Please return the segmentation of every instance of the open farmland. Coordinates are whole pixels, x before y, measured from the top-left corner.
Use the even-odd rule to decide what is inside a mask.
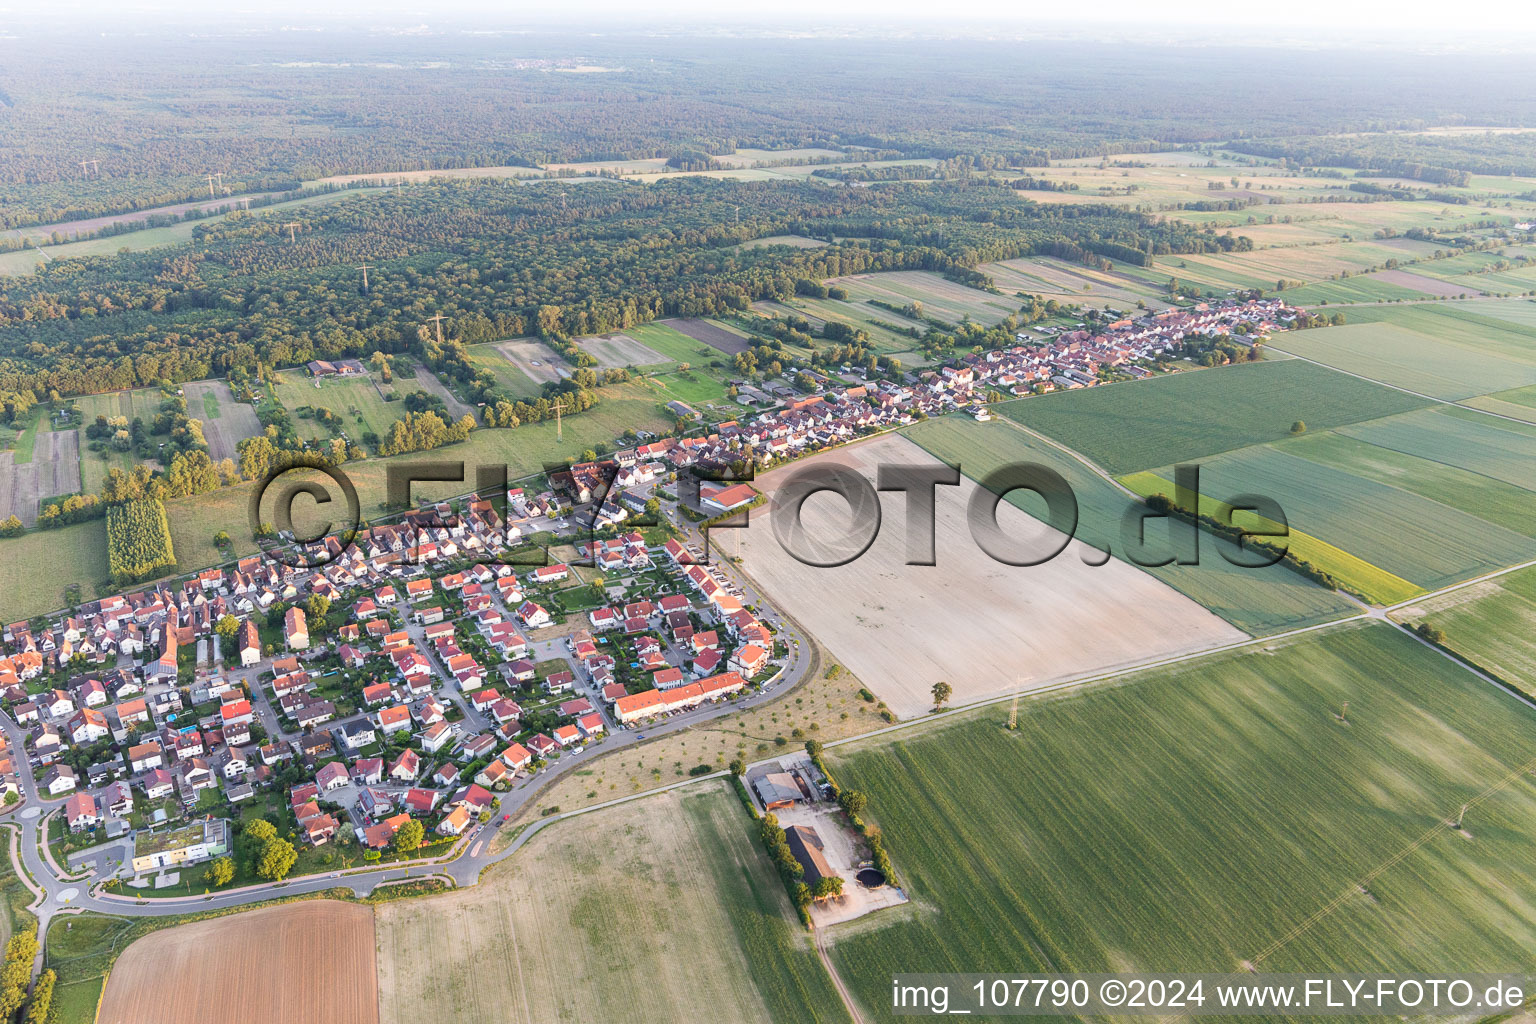
[[[494,348],[520,373],[525,376],[536,385],[557,381],[563,376],[562,369],[566,365],[563,359],[542,342],[535,339],[513,339],[494,343]]]
[[[604,368],[656,365],[667,361],[662,355],[621,331],[608,334],[581,338],[576,342],[583,350],[595,358],[599,367]]]
[[[1414,626],[1424,621],[1443,632],[1445,645],[1492,674],[1529,692],[1536,687],[1536,568],[1525,568],[1416,603],[1395,616]]]
[[[1500,419],[1469,410],[1446,406],[1341,427],[1338,433],[1390,450],[1455,467],[1529,490],[1536,482],[1536,426]]]
[[[1340,280],[1321,281],[1285,290],[1281,295],[1287,302],[1304,307],[1322,304],[1349,304],[1400,300],[1417,300],[1440,294],[1445,286],[1431,279],[1401,271],[1383,271],[1379,273],[1359,275]]]
[[[373,910],[364,906],[317,899],[162,929],[136,941],[123,952],[111,970],[97,1020],[102,1024],[201,1024],[212,1019],[237,1024],[271,1024],[275,1021],[322,1020],[339,1024],[375,1024],[379,1021],[375,959]]]
[[[477,369],[489,371],[496,380],[499,387],[515,398],[529,398],[538,396],[541,388],[504,353],[492,343],[465,347],[467,356]]]
[[[1522,778],[1536,748],[1536,713],[1388,625],[1352,626],[1142,675],[1135,682],[1021,706],[1016,733],[1005,730],[1006,708],[989,708],[907,738],[835,748],[829,753],[841,783],[863,789],[916,910],[832,933],[832,959],[870,1021],[889,1021],[890,975],[905,972],[996,971],[1344,971],[1411,973],[1453,961],[1467,970],[1525,970],[1536,929],[1521,888],[1536,866],[1527,824],[1536,813],[1536,791]],[[1444,825],[1469,800],[1465,834]]]
[[[1287,454],[1285,445],[1249,447],[1201,462],[1201,489],[1213,498],[1260,493],[1280,503],[1293,530],[1357,557],[1400,580],[1362,578],[1356,581],[1362,593],[1380,603],[1394,603],[1415,595],[1400,585],[1403,580],[1429,591],[1536,556],[1536,540],[1439,501],[1328,464]],[[1359,568],[1340,566],[1340,578],[1352,578]],[[1297,553],[1306,558],[1307,542],[1297,537]],[[1332,558],[1311,559],[1329,569]],[[1171,481],[1171,466],[1156,474]],[[1475,492],[1464,500],[1476,504]],[[1535,494],[1530,507],[1536,509]]]
[[[1151,576],[1117,559],[1098,566],[1099,553],[1074,540],[1059,556],[1034,567],[1014,567],[995,561],[971,540],[964,512],[977,483],[964,476],[959,487],[938,489],[936,566],[906,565],[904,495],[882,495],[885,527],[862,557],[836,568],[808,568],[781,546],[772,529],[777,510],[751,515],[750,528],[740,531],[742,565],[789,614],[815,624],[817,637],[901,717],[920,715],[931,705],[930,687],[940,679],[952,683],[956,704],[1189,651],[1211,648],[1243,638],[1239,631]],[[934,462],[905,437],[889,436],[817,457],[818,464],[847,466],[872,478],[877,465]],[[1004,533],[1036,553],[1058,545],[1062,536],[1011,503],[1002,503],[997,511]],[[848,507],[841,499],[820,496],[805,503],[802,519],[808,538],[840,538],[847,529]],[[761,476],[755,485],[770,497],[797,467]]]
[[[1079,523],[1076,535],[1090,545],[1111,550],[1122,561],[1128,556],[1119,531],[1127,514],[1139,505],[1128,493],[1058,448],[1029,435],[1022,427],[1002,419],[981,424],[967,417],[953,416],[925,421],[904,430],[905,435],[932,454],[979,481],[1005,464],[1032,463],[1048,467],[1065,477],[1078,503]],[[1200,564],[1152,566],[1142,569],[1251,635],[1264,635],[1318,623],[1353,612],[1356,608],[1342,597],[1279,565],[1255,569],[1234,566],[1221,555],[1228,543],[1210,535],[1202,536]],[[1167,529],[1154,521],[1146,526],[1148,552],[1140,556],[1143,561],[1157,561],[1166,556]],[[1042,501],[1021,490],[1005,499],[1037,517],[1045,515]]]
[[[1420,314],[1380,322],[1362,323],[1289,333],[1271,340],[1274,348],[1382,382],[1444,400],[1458,400],[1536,383],[1536,332],[1493,321],[1491,330],[1482,325],[1470,325],[1455,317],[1430,318]],[[1351,321],[1379,311],[1369,308],[1349,311]],[[1388,307],[1397,315],[1427,308],[1420,306]]]
[[[996,295],[955,282],[929,271],[891,271],[827,279],[826,285],[845,287],[851,300],[859,304],[873,298],[901,307],[915,301],[921,302],[926,315],[957,324],[964,316],[988,325],[996,323],[1017,310],[1018,300],[1002,295]],[[884,314],[888,311],[871,306],[875,313]]]
[[[1049,257],[1039,256],[979,265],[976,269],[990,276],[1000,290],[1009,295],[1020,292],[1062,302],[1098,304],[1108,300],[1132,307],[1140,300],[1161,300],[1167,292],[1143,278],[1118,271],[1122,264],[1115,263],[1117,270],[1105,271]]]
[[[377,918],[382,1024],[501,1021],[534,1024],[555,1020],[667,1024],[687,1019],[749,1024],[767,1020],[841,1023],[848,1018],[805,933],[799,926],[776,874],[756,843],[752,823],[733,794],[719,782],[600,810],[553,826],[471,890],[431,899],[392,902],[379,908]]]
[[[236,456],[236,447],[239,441],[262,432],[262,427],[252,406],[247,403],[236,401],[228,385],[221,381],[204,381],[185,385],[185,393],[189,417],[202,420],[204,437],[208,443],[210,458],[215,461]]]
[[[1204,457],[1287,436],[1297,419],[1314,429],[1382,417],[1425,405],[1424,400],[1297,359],[1241,364],[1095,388],[1037,396],[998,405],[993,410],[1061,441],[1116,475]]]
[[[0,521],[15,514],[26,526],[32,526],[37,520],[40,501],[45,498],[79,492],[82,488],[81,475],[80,432],[73,429],[54,431],[48,429],[48,419],[45,413],[38,417],[23,435],[16,450],[0,452]]]
[[[664,325],[697,341],[702,342],[730,357],[749,348],[747,336],[738,329],[713,320],[703,319],[677,319],[666,321]]]

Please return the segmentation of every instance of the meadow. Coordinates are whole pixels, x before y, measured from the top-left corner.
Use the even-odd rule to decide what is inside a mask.
[[[1536,713],[1388,625],[1371,624],[1335,630],[1146,674],[1130,683],[1023,704],[1014,733],[1005,729],[1006,708],[991,707],[907,738],[851,744],[828,751],[840,783],[863,790],[915,908],[833,932],[832,959],[869,1020],[888,1020],[890,976],[900,972],[999,971],[1414,971],[1453,961],[1467,970],[1524,970],[1536,929],[1518,882],[1536,869],[1526,824],[1536,812],[1536,791],[1517,782],[1530,766]],[[1463,833],[1445,825],[1470,800]]]
[[[470,361],[479,369],[488,370],[496,379],[499,386],[510,395],[519,398],[531,398],[540,394],[540,386],[518,368],[492,344],[468,346],[465,350]]]
[[[979,481],[1001,466],[1030,462],[1048,467],[1065,477],[1078,503],[1079,523],[1076,535],[1090,545],[1111,550],[1118,558],[1126,559],[1130,550],[1121,542],[1121,523],[1137,504],[1130,495],[1071,456],[1004,421],[980,422],[954,415],[917,424],[903,431],[909,438],[940,459],[961,467],[965,474]],[[1230,565],[1221,553],[1227,543],[1208,535],[1202,537],[1200,564],[1144,567],[1145,571],[1251,635],[1265,635],[1329,620],[1352,612],[1355,608],[1342,597],[1279,565],[1254,570]],[[1167,529],[1154,520],[1146,526],[1147,552],[1138,552],[1141,561],[1150,562],[1166,556]],[[1045,515],[1044,503],[1028,492],[1014,492],[1005,499],[1039,518]]]
[[[385,401],[384,395],[393,394],[402,400],[407,393],[426,390],[416,379],[396,375],[392,384],[378,385],[373,374],[362,377],[327,379],[312,379],[304,370],[282,370],[273,375],[272,391],[278,401],[289,413],[295,430],[299,436],[312,440],[326,439],[335,435],[311,416],[301,416],[297,410],[305,407],[326,408],[343,419],[342,429],[352,441],[357,441],[367,432],[382,438],[387,437],[391,424],[405,416],[406,409],[402,401]]]
[[[920,300],[927,315],[956,324],[965,316],[984,324],[994,324],[1017,310],[1017,299],[987,292],[954,282],[929,271],[893,271],[827,279],[826,284],[846,288],[851,302],[862,303],[875,299],[901,306]],[[884,315],[888,311],[870,306],[876,315]]]
[[[703,1019],[729,1024],[774,1020],[845,1023],[847,1015],[753,833],[753,824],[730,789],[718,782],[640,800],[555,824],[529,842],[512,863],[493,869],[476,888],[442,897],[386,903],[376,913],[382,1024],[436,1021],[622,1020],[637,1023]]]
[[[1423,400],[1300,360],[1278,360],[1234,365],[1088,389],[1037,396],[996,405],[995,411],[1064,443],[1116,475],[1199,458],[1287,436],[1298,419],[1314,429],[1378,418],[1425,405]]]
[[[1444,633],[1444,645],[1496,676],[1529,692],[1536,687],[1536,568],[1525,568],[1420,602],[1402,610],[1394,616],[1413,626],[1425,622]]]

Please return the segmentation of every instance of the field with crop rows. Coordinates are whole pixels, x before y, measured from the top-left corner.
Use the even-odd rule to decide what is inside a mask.
[[[1536,482],[1536,426],[1500,419],[1469,410],[1443,406],[1377,420],[1363,422],[1339,428],[1338,432],[1383,448],[1456,467],[1519,487],[1531,489]]]
[[[888,1021],[890,977],[899,972],[998,971],[1020,972],[1304,970],[1410,972],[1453,961],[1468,970],[1525,969],[1536,928],[1517,889],[1536,867],[1526,825],[1536,813],[1536,791],[1521,780],[1536,745],[1536,713],[1387,625],[1354,626],[1148,674],[1134,683],[1021,706],[1017,733],[1004,729],[1006,709],[991,708],[909,739],[836,748],[830,758],[842,784],[862,789],[915,905],[913,912],[833,935],[832,960],[871,1021]],[[1444,825],[1469,800],[1465,833]]]
[[[952,415],[919,423],[904,431],[910,439],[942,460],[961,467],[967,476],[980,480],[1005,464],[1034,463],[1051,468],[1065,477],[1078,503],[1079,525],[1075,535],[1096,547],[1108,546],[1117,557],[1126,558],[1129,548],[1122,542],[1121,525],[1137,503],[1107,480],[1089,470],[1079,461],[1002,420],[983,423]],[[1197,565],[1171,565],[1145,568],[1151,574],[1251,635],[1263,635],[1337,618],[1354,610],[1349,601],[1278,565],[1252,570],[1232,565],[1220,554],[1227,544],[1207,534],[1201,538],[1201,562]],[[1167,550],[1167,528],[1154,521],[1147,526],[1147,551],[1137,553],[1143,562],[1161,560]],[[1005,499],[1040,519],[1046,515],[1043,502],[1029,492],[1015,491]]]
[[[871,298],[901,306],[916,301],[922,302],[926,315],[957,324],[965,316],[985,324],[995,324],[1018,308],[1018,300],[1004,295],[997,295],[954,282],[929,271],[892,271],[827,279],[826,284],[846,288],[852,303],[862,304]],[[878,314],[885,314],[885,310],[870,306]]]
[[[1112,473],[1120,474],[1198,458],[1288,436],[1297,420],[1314,429],[1381,417],[1422,406],[1425,401],[1297,359],[1241,364],[1088,389],[1037,396],[998,405],[993,409],[1081,452]]]
[[[1292,456],[1281,445],[1249,447],[1201,462],[1201,491],[1218,499],[1241,494],[1264,494],[1281,504],[1293,530],[1331,545],[1416,586],[1432,590],[1536,556],[1536,540],[1421,495],[1320,462]],[[1415,595],[1384,578],[1363,592],[1382,603],[1393,603]],[[1157,474],[1171,481],[1172,468],[1166,467]],[[1475,493],[1464,500],[1476,503]]]
[[[1443,631],[1445,645],[1482,668],[1528,692],[1536,688],[1536,568],[1526,568],[1415,604],[1396,616],[1412,626],[1424,622]]]

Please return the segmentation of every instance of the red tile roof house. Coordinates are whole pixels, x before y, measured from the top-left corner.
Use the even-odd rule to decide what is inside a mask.
[[[88,793],[78,792],[71,795],[65,803],[65,814],[70,831],[77,832],[99,825],[101,819],[95,799]]]
[[[403,782],[414,781],[419,773],[420,769],[420,756],[413,750],[408,749],[402,752],[390,768],[389,774],[390,778]]]
[[[382,781],[384,768],[383,759],[375,757],[360,758],[355,764],[351,775],[357,782],[368,785],[376,785]]]
[[[285,613],[284,622],[285,641],[289,649],[294,650],[308,649],[310,643],[305,613],[302,608],[292,607]]]
[[[528,577],[535,583],[549,583],[565,580],[569,575],[569,567],[564,564],[555,564],[536,568]]]
[[[730,660],[730,666],[741,671],[749,677],[757,674],[767,665],[769,656],[766,651],[754,644],[747,644],[734,652]]]
[[[475,710],[483,712],[501,699],[501,695],[493,688],[488,688],[472,694],[471,705]]]
[[[522,769],[531,764],[533,757],[532,753],[520,743],[513,743],[499,755],[502,762],[512,769]]]
[[[458,836],[470,825],[472,818],[468,809],[464,807],[457,807],[442,819],[435,828],[438,833],[447,836]]]
[[[540,733],[531,738],[528,742],[528,747],[535,755],[546,758],[558,751],[561,747],[554,739],[547,735]]]
[[[567,701],[559,705],[559,713],[561,717],[574,717],[587,714],[594,710],[591,704],[586,698],[582,697]]]
[[[340,762],[333,762],[322,767],[317,773],[315,779],[317,787],[321,792],[326,792],[346,786],[350,780],[346,765]]]
[[[576,724],[585,736],[592,737],[602,733],[606,728],[601,714],[594,712],[580,717]]]
[[[435,809],[442,798],[442,794],[438,791],[420,788],[412,788],[406,793],[402,803],[407,810],[414,814],[429,814]]]
[[[399,705],[383,709],[378,713],[378,721],[381,731],[387,736],[402,730],[409,730],[411,726],[410,712],[409,708],[403,705]]]
[[[706,649],[692,661],[691,672],[697,677],[704,677],[712,674],[719,668],[722,658],[718,650],[712,649]]]

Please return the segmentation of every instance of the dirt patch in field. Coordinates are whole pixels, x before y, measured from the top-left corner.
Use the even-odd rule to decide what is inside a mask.
[[[263,429],[253,407],[247,403],[237,401],[226,383],[219,381],[204,381],[185,385],[185,394],[189,417],[202,420],[205,439],[208,443],[210,458],[214,461],[236,457],[238,441],[261,434]],[[218,417],[209,416],[206,410],[206,397],[213,394],[218,410]]]
[[[560,380],[562,376],[560,368],[564,366],[563,360],[541,342],[529,339],[515,339],[494,343],[494,347],[511,363],[537,384]]]
[[[965,512],[977,485],[965,477],[958,487],[937,487],[936,566],[907,566],[905,496],[898,492],[881,493],[882,527],[871,547],[851,563],[831,569],[808,566],[783,549],[773,532],[774,505],[751,515],[749,528],[739,531],[743,564],[770,596],[809,629],[900,717],[920,715],[931,706],[931,686],[942,679],[953,686],[952,703],[959,704],[1031,686],[1039,686],[1244,639],[1245,634],[1141,570],[1113,558],[1101,565],[1102,554],[1075,541],[1042,566],[1014,567],[991,559],[972,539]],[[852,468],[872,482],[878,465],[936,465],[936,460],[904,437],[891,436],[819,457],[818,461]],[[839,538],[850,532],[847,502],[825,493],[805,501],[801,518],[808,538]],[[1004,535],[1036,552],[1052,548],[1062,536],[1005,501],[997,509]],[[771,497],[802,463],[760,477],[757,486]]]
[[[749,343],[748,339],[703,320],[693,319],[676,319],[664,321],[665,325],[687,336],[710,346],[727,355],[733,355],[747,350]]]
[[[1366,276],[1379,280],[1422,292],[1426,294],[1441,297],[1465,294],[1469,296],[1480,296],[1484,294],[1481,290],[1469,285],[1452,283],[1402,270],[1384,270]]]
[[[268,1024],[291,1021],[324,1021],[330,1024],[377,1024],[379,1019],[373,911],[366,907],[331,901],[307,901],[184,925],[152,933],[130,945],[115,964],[108,979],[97,1020],[102,1024],[200,1024],[215,1020],[231,1024]]]
[[[448,389],[437,376],[424,366],[417,364],[415,382],[425,391],[442,399],[452,417],[456,420],[466,415],[474,415],[475,410],[463,402]]]
[[[580,347],[594,357],[601,368],[620,368],[630,366],[644,366],[670,362],[667,358],[631,336],[618,332],[597,336],[578,339]]]

